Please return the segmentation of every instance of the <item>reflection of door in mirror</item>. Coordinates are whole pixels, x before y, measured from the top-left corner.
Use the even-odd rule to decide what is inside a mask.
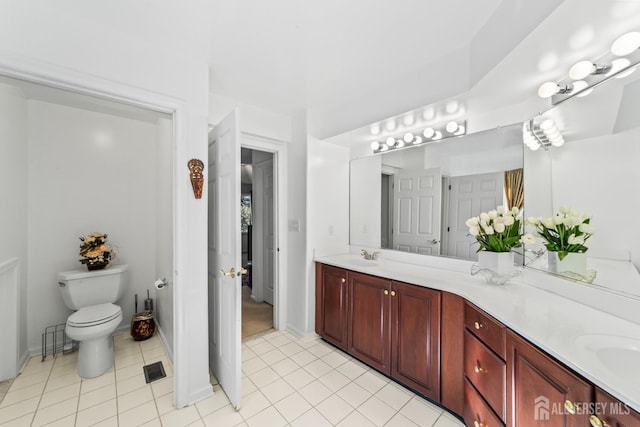
[[[400,251],[430,255],[439,255],[440,251],[441,180],[441,173],[439,169],[405,169],[399,172],[394,176],[393,205],[392,248]]]
[[[446,243],[443,254],[462,259],[477,260],[477,252],[478,246],[474,237],[469,235],[468,228],[465,223],[468,218],[477,216],[482,212],[487,212],[503,204],[504,194],[504,172],[482,174],[453,177],[449,179],[448,192],[449,205],[448,214],[445,219],[446,225]]]

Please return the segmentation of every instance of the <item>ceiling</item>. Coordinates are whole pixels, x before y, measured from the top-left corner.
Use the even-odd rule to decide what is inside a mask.
[[[622,29],[640,25],[640,0],[585,1],[581,0],[394,0],[326,0],[322,1],[278,0],[190,0],[186,2],[171,0],[115,0],[97,2],[25,0],[44,13],[64,14],[87,21],[97,30],[108,28],[162,48],[175,57],[181,55],[210,64],[210,91],[243,103],[286,114],[307,110],[308,131],[320,139],[364,138],[371,125],[392,118],[402,126],[401,118],[412,115],[414,124],[424,121],[429,108],[436,111],[429,120],[445,120],[447,115],[481,117],[491,111],[503,109],[510,111],[514,119],[544,105],[535,96],[536,87],[545,80],[563,76],[576,58],[601,52]],[[532,99],[536,107],[511,108]],[[451,100],[458,104],[454,114],[446,111]],[[495,120],[486,120],[477,129],[490,127]]]

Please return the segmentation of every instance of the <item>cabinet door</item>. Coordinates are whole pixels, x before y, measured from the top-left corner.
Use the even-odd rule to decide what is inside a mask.
[[[542,425],[552,427],[556,426],[560,427],[585,426],[589,422],[587,413],[579,409],[581,405],[591,401],[591,386],[571,372],[551,359],[533,346],[510,331],[507,334],[507,364],[508,370],[507,395],[510,400],[507,413],[508,425],[514,427]]]
[[[382,372],[388,375],[390,374],[390,301],[391,281],[381,278],[352,272],[349,276],[349,290],[350,294],[349,303],[348,350],[350,354]]]
[[[347,298],[348,292],[347,271],[340,268],[320,264],[316,264],[316,332],[327,341],[342,349],[346,349],[347,341]]]
[[[391,290],[392,323],[391,340],[392,355],[391,376],[415,390],[436,401],[440,399],[440,311],[441,297],[440,292],[417,286],[393,282]]]
[[[590,416],[590,422],[593,427],[625,427],[640,426],[640,414],[629,407],[596,387],[595,398],[596,403],[592,408],[593,415]]]

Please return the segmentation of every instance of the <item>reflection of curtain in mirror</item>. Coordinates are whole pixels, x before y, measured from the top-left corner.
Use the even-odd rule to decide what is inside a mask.
[[[507,204],[508,208],[517,207],[522,210],[524,202],[523,181],[523,168],[505,171],[504,180],[504,184]]]

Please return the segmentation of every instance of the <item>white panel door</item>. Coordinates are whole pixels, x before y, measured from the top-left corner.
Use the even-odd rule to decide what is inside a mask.
[[[209,261],[208,269],[209,291],[209,336],[210,366],[232,404],[237,410],[240,406],[241,386],[241,278],[239,273],[241,269],[240,194],[240,139],[237,113],[235,109],[212,131],[209,148]],[[229,273],[233,270],[234,274],[223,275],[221,271]]]
[[[446,255],[469,260],[477,260],[478,245],[474,237],[468,234],[468,227],[464,224],[469,217],[477,216],[482,212],[487,212],[503,204],[504,196],[504,172],[454,177],[450,178],[450,204],[447,235],[448,241]]]
[[[438,255],[440,251],[441,195],[441,175],[440,168],[428,169],[403,170],[394,176],[394,221],[392,237],[394,249],[408,252],[425,254]]]

